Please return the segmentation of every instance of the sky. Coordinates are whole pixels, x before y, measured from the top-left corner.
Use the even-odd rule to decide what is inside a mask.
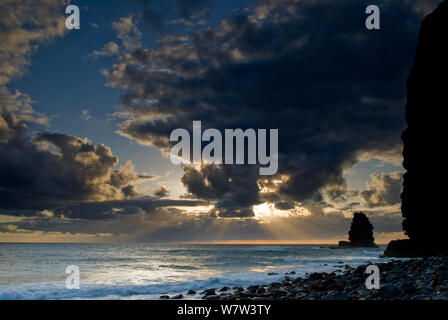
[[[401,227],[400,198],[403,173],[400,135],[405,127],[406,79],[411,68],[421,20],[440,2],[435,0],[378,0],[374,3],[380,8],[381,30],[367,30],[365,25],[367,1],[331,0],[242,0],[236,1],[188,0],[97,0],[93,1],[41,0],[31,2],[0,0],[0,242],[106,242],[329,243],[345,239],[354,211],[366,212],[373,225],[377,244],[403,236]],[[279,171],[273,176],[259,176],[259,165],[173,165],[169,158],[170,132],[177,128],[191,129],[194,120],[201,120],[203,129],[279,129]],[[80,29],[67,30],[65,9],[70,3],[80,7]]]

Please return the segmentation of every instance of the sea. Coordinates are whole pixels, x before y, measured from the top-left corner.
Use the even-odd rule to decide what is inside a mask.
[[[200,299],[199,292],[205,288],[215,288],[264,284],[284,279],[285,273],[295,271],[294,277],[306,275],[313,272],[327,272],[343,270],[345,265],[355,267],[361,264],[385,262],[390,259],[380,257],[384,250],[384,245],[377,248],[332,249],[327,245],[238,245],[216,244],[56,244],[30,243],[0,243],[0,300],[19,299],[159,299],[161,295],[171,295],[181,293],[188,299]],[[73,265],[79,272],[79,289],[73,287],[73,270]],[[195,295],[184,295],[190,289],[199,293]]]

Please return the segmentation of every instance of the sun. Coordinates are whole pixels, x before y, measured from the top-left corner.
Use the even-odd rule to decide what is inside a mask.
[[[295,216],[305,216],[310,214],[309,210],[305,208],[299,203],[295,204],[294,208],[286,210],[281,210],[276,208],[274,203],[265,202],[261,204],[253,206],[253,210],[255,215],[255,219],[260,220],[270,220],[274,218],[281,217],[285,218]]]

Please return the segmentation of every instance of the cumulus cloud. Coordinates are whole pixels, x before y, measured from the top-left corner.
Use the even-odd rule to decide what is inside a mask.
[[[33,137],[28,135],[26,125],[10,115],[5,118],[8,131],[3,130],[2,135],[4,139],[0,143],[0,203],[1,209],[34,209],[41,210],[51,208],[67,202],[80,201],[101,201],[115,199],[122,199],[136,195],[135,189],[130,186],[132,182],[140,178],[130,161],[123,165],[115,168],[118,164],[118,158],[112,154],[111,149],[101,144],[92,144],[89,140],[63,134],[42,132]]]
[[[117,38],[121,40],[123,47],[127,50],[134,50],[140,47],[140,42],[141,34],[135,24],[133,15],[127,17],[123,17],[118,21],[112,24],[113,29],[115,29],[117,33]],[[118,52],[118,48],[116,44],[112,42],[108,43],[110,44],[106,44],[102,51],[106,50],[109,53],[114,52]]]
[[[91,120],[92,119],[92,115],[91,115],[89,110],[85,109],[86,110],[82,110],[81,117],[82,120],[87,121]]]
[[[64,34],[65,30],[64,7],[68,1],[54,1],[40,0],[32,2],[21,2],[5,0],[0,3],[0,40],[2,44],[0,48],[0,208],[3,214],[47,218],[49,213],[67,217],[77,210],[66,210],[71,205],[84,206],[83,218],[90,214],[94,217],[106,216],[103,209],[111,204],[104,201],[125,201],[139,195],[133,183],[142,179],[154,178],[149,175],[139,175],[130,160],[123,165],[118,165],[118,159],[106,145],[94,144],[87,140],[64,134],[45,132],[33,133],[28,130],[28,122],[47,124],[48,120],[46,116],[33,110],[31,97],[18,91],[12,92],[5,87],[12,79],[22,76],[30,62],[30,57],[40,45]],[[132,49],[139,34],[132,22],[132,18],[124,18],[114,25],[126,49]],[[113,53],[118,49],[118,45],[108,44],[100,54],[104,55]],[[81,117],[85,120],[91,119],[89,110],[83,110]],[[87,202],[90,208],[98,207],[98,214],[85,208]]]
[[[361,197],[366,203],[370,207],[375,207],[393,205],[397,204],[401,202],[400,197],[402,190],[403,176],[403,172],[392,172],[394,173],[382,174],[371,174],[371,182],[367,190],[365,190],[360,193]]]
[[[119,46],[114,42],[110,42],[106,44],[105,44],[102,49],[98,50],[94,50],[89,56],[94,57],[94,58],[100,56],[113,56],[118,54],[119,52]]]
[[[3,0],[0,4],[0,19],[2,27],[0,30],[0,41],[2,44],[0,48],[0,85],[3,85],[13,78],[23,75],[29,63],[30,54],[42,43],[63,35],[65,31],[65,17],[62,8],[69,2],[66,0],[58,0],[54,1],[48,0],[27,1]]]
[[[30,2],[19,2],[12,0],[5,0],[0,2],[0,19],[1,23],[0,36],[0,141],[4,141],[14,136],[16,130],[20,126],[19,121],[32,122],[43,124],[48,124],[48,118],[44,114],[36,112],[32,107],[33,102],[30,96],[17,90],[11,92],[6,85],[13,79],[19,78],[25,73],[30,62],[30,57],[40,45],[63,35],[65,31],[65,18],[62,8],[67,4],[67,0],[59,0],[55,1],[41,0]]]
[[[175,2],[177,11],[180,17],[179,19],[176,19],[170,22],[176,24],[176,23],[185,25],[192,26],[205,23],[204,16],[208,13],[211,8],[211,3],[207,0],[176,0]]]
[[[30,56],[37,50],[40,45],[63,35],[66,30],[65,25],[65,17],[62,9],[69,1],[63,0],[51,1],[47,0],[27,1],[18,2],[13,0],[5,0],[0,2],[0,19],[1,23],[0,36],[0,141],[13,135],[11,128],[7,128],[7,123],[20,121],[34,122],[47,125],[48,119],[44,114],[36,112],[32,107],[33,102],[30,96],[17,90],[11,92],[6,85],[13,79],[19,78],[25,73],[30,62]]]
[[[157,197],[164,197],[170,194],[168,193],[170,192],[168,188],[164,186],[161,186],[159,189],[154,192],[154,195]]]

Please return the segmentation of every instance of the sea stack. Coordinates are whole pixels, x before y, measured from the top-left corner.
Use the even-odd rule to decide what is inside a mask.
[[[351,224],[350,229],[348,233],[349,237],[349,241],[340,241],[337,248],[354,247],[376,247],[375,242],[374,244],[373,229],[374,229],[368,218],[364,213],[360,212],[355,212]]]
[[[390,242],[384,254],[386,256],[399,256],[404,257],[438,255],[448,253],[447,232],[448,215],[442,205],[446,195],[447,171],[444,167],[445,160],[444,151],[446,144],[447,118],[443,115],[448,103],[448,84],[446,80],[448,73],[448,48],[446,44],[448,36],[448,2],[444,1],[430,14],[426,16],[422,23],[414,63],[407,81],[407,101],[405,114],[407,126],[401,137],[404,143],[403,155],[404,159],[403,165],[405,169],[402,197],[403,228],[409,240],[397,240]]]

